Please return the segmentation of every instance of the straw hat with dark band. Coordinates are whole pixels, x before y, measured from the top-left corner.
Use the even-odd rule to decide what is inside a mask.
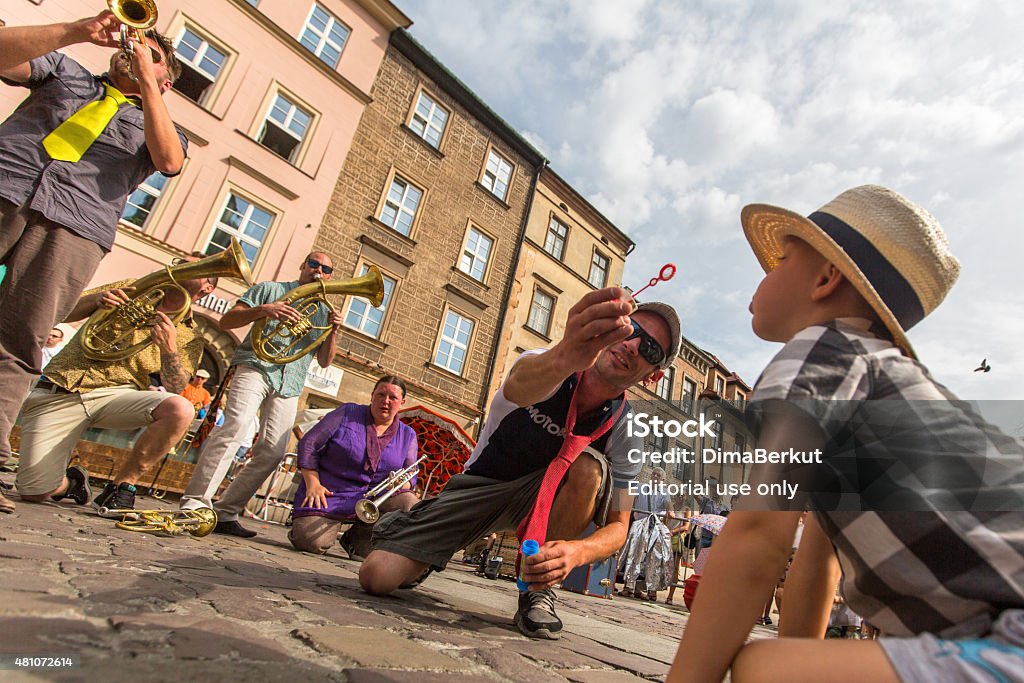
[[[930,213],[893,191],[880,186],[864,185],[844,192],[807,218],[780,207],[758,204],[747,205],[742,211],[741,219],[745,234],[766,273],[775,268],[783,251],[782,239],[791,235],[808,243],[839,269],[874,309],[893,336],[895,343],[912,357],[916,357],[905,332],[938,307],[958,277],[960,264],[952,254],[940,224]]]

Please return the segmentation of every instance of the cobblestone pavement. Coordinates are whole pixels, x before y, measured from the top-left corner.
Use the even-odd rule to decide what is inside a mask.
[[[684,609],[622,598],[608,600],[559,591],[559,615],[566,625],[559,641],[537,641],[521,636],[510,621],[517,603],[512,582],[484,580],[456,561],[445,572],[432,575],[421,587],[385,598],[369,597],[358,588],[356,563],[343,557],[339,548],[323,557],[293,552],[282,527],[243,520],[260,535],[251,541],[221,535],[165,537],[123,531],[83,507],[61,504],[30,505],[19,501],[17,512],[0,518],[0,653],[80,656],[80,669],[0,671],[2,681],[93,681],[113,678],[130,681],[348,681],[353,683],[454,681],[580,682],[605,683],[661,679],[666,673],[686,621]],[[140,496],[137,507],[164,507]],[[755,637],[772,635],[767,628],[757,627]]]

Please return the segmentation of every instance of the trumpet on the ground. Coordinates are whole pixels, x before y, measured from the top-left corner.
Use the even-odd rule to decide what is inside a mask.
[[[414,477],[419,465],[427,456],[423,455],[417,461],[403,470],[390,473],[386,479],[368,491],[364,498],[356,503],[355,510],[358,520],[370,524],[374,523],[380,518],[380,508],[386,500],[396,493]]]
[[[331,325],[319,326],[313,323],[321,303],[331,308],[326,298],[328,294],[340,294],[358,296],[368,299],[373,307],[379,307],[383,301],[384,293],[383,279],[377,266],[371,266],[366,274],[361,277],[342,281],[329,281],[317,280],[290,290],[277,301],[286,303],[296,310],[301,317],[298,321],[278,320],[262,318],[254,322],[251,332],[251,342],[254,354],[260,359],[268,363],[283,364],[289,363],[315,350],[331,331]]]
[[[209,508],[201,508],[192,510],[125,510],[123,519],[115,524],[116,527],[130,531],[150,533],[160,533],[172,536],[187,533],[195,537],[204,537],[212,532],[217,523],[217,516],[215,511]],[[101,510],[100,514],[115,514],[118,512]]]

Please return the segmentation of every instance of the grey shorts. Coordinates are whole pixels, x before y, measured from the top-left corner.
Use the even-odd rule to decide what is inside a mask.
[[[515,530],[533,507],[545,470],[540,470],[511,481],[504,481],[468,474],[455,475],[437,497],[421,501],[407,512],[396,511],[385,515],[373,526],[372,549],[395,553],[426,564],[437,571],[443,570],[454,553],[471,543],[494,532]],[[594,520],[599,527],[605,524],[611,501],[611,478],[607,462],[602,454],[587,448],[587,452],[602,465],[602,480]]]
[[[989,635],[974,639],[942,639],[930,634],[907,638],[881,638],[879,642],[901,680],[908,683],[1024,683],[1024,610],[1010,609],[1001,613],[995,622]]]

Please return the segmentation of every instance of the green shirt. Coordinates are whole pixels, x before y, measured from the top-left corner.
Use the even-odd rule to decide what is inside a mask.
[[[274,364],[261,361],[253,352],[250,332],[237,348],[232,359],[232,365],[248,365],[262,371],[269,385],[277,394],[285,398],[298,396],[302,393],[308,368],[313,358],[315,350],[290,363],[284,364]],[[257,284],[244,293],[238,301],[251,307],[274,302],[299,285],[298,281],[291,282],[265,282]],[[313,316],[313,324],[321,329],[314,329],[306,336],[312,339],[322,333],[324,326],[328,325],[328,310],[321,302]],[[309,345],[305,338],[296,348]],[[277,324],[277,320],[267,320],[267,326]]]

